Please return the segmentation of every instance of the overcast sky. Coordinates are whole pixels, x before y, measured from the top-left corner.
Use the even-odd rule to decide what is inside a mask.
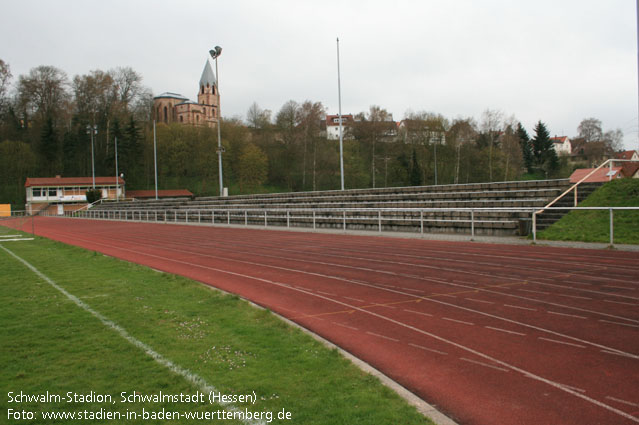
[[[338,113],[336,37],[340,38],[343,113],[359,113],[376,104],[390,111],[396,120],[402,119],[409,110],[441,113],[448,118],[473,117],[479,121],[484,110],[494,109],[516,117],[530,132],[538,119],[546,123],[552,135],[575,136],[581,119],[592,117],[602,120],[604,131],[620,128],[624,132],[626,148],[638,148],[636,2],[631,0],[455,0],[333,1],[273,0],[269,1],[121,0],[4,0],[0,10],[0,58],[10,65],[14,84],[19,76],[40,65],[54,65],[70,76],[127,65],[139,72],[154,95],[170,90],[196,100],[199,79],[210,49],[216,45],[224,47],[219,62],[222,115],[244,117],[253,102],[276,113],[286,101],[321,101],[330,113]]]

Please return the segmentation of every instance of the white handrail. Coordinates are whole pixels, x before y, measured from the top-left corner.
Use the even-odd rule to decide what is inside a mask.
[[[608,159],[603,163],[599,166],[593,170],[568,189],[561,194],[556,198],[544,207],[536,212],[535,214],[540,214],[553,205],[561,199],[567,194],[576,189],[579,185],[590,177],[596,172],[607,164],[612,168],[612,164],[615,162],[639,162],[639,160],[612,159],[611,159]],[[577,204],[577,199],[575,195],[575,207]]]

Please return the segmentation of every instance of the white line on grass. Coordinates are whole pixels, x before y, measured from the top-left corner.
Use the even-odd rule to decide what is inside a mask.
[[[91,314],[105,325],[115,331],[130,343],[143,351],[158,363],[173,372],[181,376],[189,382],[198,387],[206,394],[213,392],[219,392],[216,388],[208,383],[202,378],[196,374],[174,363],[154,350],[148,345],[132,336],[123,328],[100,313],[56,283],[51,279],[37,269],[37,268],[8,249],[0,245],[1,250],[2,249],[19,261],[43,280],[60,292],[79,307]],[[232,413],[238,412],[243,414],[244,412],[233,405],[229,403],[220,402],[219,404]],[[249,424],[265,424],[261,421],[254,421],[243,419],[242,422]]]

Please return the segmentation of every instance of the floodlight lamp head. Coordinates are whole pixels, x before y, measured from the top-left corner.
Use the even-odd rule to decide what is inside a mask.
[[[210,50],[209,52],[212,58],[215,59],[219,56],[221,55],[222,49],[220,46],[216,46],[215,48]]]

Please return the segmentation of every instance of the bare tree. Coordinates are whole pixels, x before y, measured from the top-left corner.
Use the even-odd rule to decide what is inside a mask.
[[[498,138],[500,132],[503,119],[503,115],[502,111],[486,109],[482,115],[481,129],[482,131],[488,139],[489,143],[489,178],[492,183],[493,180],[493,147]]]
[[[461,150],[463,145],[469,145],[476,141],[478,133],[476,124],[473,118],[462,119],[458,117],[453,123],[449,130],[448,130],[446,139],[447,143],[454,147],[456,154],[455,176],[454,181],[455,185],[459,183],[459,179],[461,156]]]
[[[250,128],[257,129],[262,129],[266,127],[270,124],[271,118],[271,111],[262,109],[259,106],[256,102],[254,102],[249,108],[247,112],[247,123]]]
[[[52,66],[40,66],[31,70],[27,76],[20,76],[17,89],[18,93],[18,103],[21,109],[30,116],[36,115],[43,122],[48,116],[55,120],[68,111],[68,105],[71,98],[68,91],[68,80],[65,72]]]
[[[582,120],[577,129],[578,133],[578,137],[583,138],[586,143],[593,142],[598,142],[603,139],[602,122],[595,118],[589,118]]]
[[[306,188],[306,181],[307,147],[310,141],[313,146],[313,183],[312,181],[313,191],[316,187],[316,143],[320,130],[320,123],[325,115],[325,110],[321,102],[314,102],[307,100],[301,106],[299,110],[300,127],[303,144],[303,163],[302,184],[302,188]]]
[[[0,61],[0,117],[4,112],[5,108],[7,107],[8,101],[8,97],[7,95],[9,87],[9,82],[12,76],[10,69],[9,64],[5,63],[1,58]]]

